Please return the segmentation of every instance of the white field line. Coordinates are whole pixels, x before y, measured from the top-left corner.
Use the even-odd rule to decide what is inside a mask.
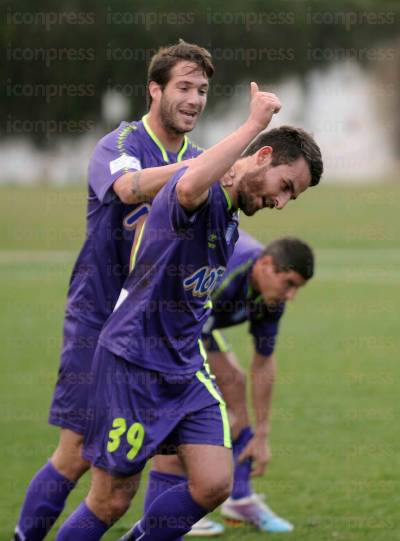
[[[316,268],[315,281],[338,282],[342,284],[372,284],[391,285],[400,283],[400,249],[356,249],[345,248],[341,249],[322,249],[316,250]],[[31,263],[47,263],[51,266],[65,264],[72,265],[79,251],[0,251],[0,267],[24,265]]]
[[[341,249],[315,249],[317,258],[321,257],[323,259],[337,261],[340,263],[344,260],[360,258],[368,258],[375,257],[377,262],[379,257],[389,259],[400,259],[400,249],[387,249],[383,248],[365,249],[343,248]],[[56,261],[61,261],[78,256],[78,248],[76,251],[72,250],[59,251],[47,250],[0,250],[0,262],[26,262],[35,261],[39,262]]]
[[[68,251],[4,251],[0,250],[0,265],[5,265],[19,263],[65,263],[78,256],[78,252]]]

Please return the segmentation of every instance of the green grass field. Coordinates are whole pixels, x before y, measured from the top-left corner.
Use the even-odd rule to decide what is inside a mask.
[[[317,275],[289,308],[282,322],[277,352],[279,375],[274,399],[271,441],[273,457],[266,476],[255,481],[255,490],[266,493],[272,507],[295,524],[296,530],[287,537],[299,541],[394,541],[400,538],[400,430],[398,425],[400,397],[400,352],[398,314],[400,304],[399,183],[361,186],[325,185],[313,189],[281,213],[267,211],[250,220],[243,220],[242,225],[263,242],[287,232],[302,237],[315,247],[317,258]],[[58,365],[64,302],[70,270],[83,236],[85,196],[82,188],[57,189],[46,187],[25,188],[1,187],[0,192],[1,243],[0,247],[2,360],[1,395],[1,446],[0,539],[10,539],[27,483],[51,453],[57,438],[57,430],[47,425],[47,414]],[[140,516],[144,484],[129,513],[104,538],[113,540]],[[250,344],[244,326],[228,334],[244,366],[249,362]],[[248,527],[226,529],[225,540],[255,541],[265,536]],[[85,494],[89,480],[84,479],[69,500],[64,514],[68,514]],[[54,539],[55,528],[47,539]]]

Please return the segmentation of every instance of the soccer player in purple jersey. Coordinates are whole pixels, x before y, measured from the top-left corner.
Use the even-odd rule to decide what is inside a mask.
[[[264,129],[281,106],[277,96],[259,91],[256,83],[251,83],[250,117],[238,130],[175,173],[155,198],[134,255],[135,265],[124,286],[115,310],[102,329],[93,362],[94,376],[89,401],[94,417],[88,421],[83,454],[92,464],[92,480],[88,496],[62,526],[57,537],[58,541],[96,541],[125,513],[139,485],[141,473],[149,457],[159,452],[179,452],[189,480],[171,488],[154,501],[142,519],[128,535],[127,539],[162,541],[173,540],[189,531],[192,525],[226,499],[231,492],[232,472],[232,452],[226,407],[205,364],[205,351],[199,338],[209,312],[210,295],[223,275],[237,239],[238,208],[250,215],[265,207],[281,209],[312,185],[318,184],[322,171],[321,153],[313,138],[300,129],[285,127],[262,134],[250,146],[244,157],[240,156],[250,142]]]
[[[255,494],[252,489],[250,477],[263,474],[270,456],[267,440],[270,429],[269,422],[273,385],[276,373],[276,364],[274,352],[279,322],[284,312],[285,302],[294,299],[298,290],[310,280],[314,271],[314,257],[311,248],[301,240],[291,237],[285,237],[272,242],[265,248],[245,231],[241,231],[222,283],[212,294],[212,312],[203,329],[202,336],[211,370],[221,391],[229,412],[235,468],[232,493],[222,505],[222,515],[231,520],[250,523],[260,530],[271,533],[281,533],[293,530],[293,526],[287,521],[277,516],[263,500],[262,495]],[[249,332],[253,337],[254,349],[251,370],[252,401],[255,421],[255,431],[251,429],[246,399],[246,376],[220,330],[245,322],[249,321]],[[180,462],[175,456],[159,456],[154,459],[145,500],[145,512],[163,491],[186,480]],[[211,523],[208,529],[203,528],[201,533],[212,537],[214,530]],[[199,531],[196,523],[188,535],[197,536]]]
[[[185,133],[193,129],[206,104],[209,80],[214,70],[210,54],[200,46],[181,42],[176,45],[160,49],[150,62],[148,73],[148,91],[149,113],[139,122],[122,122],[120,126],[99,141],[90,160],[88,174],[87,236],[73,270],[68,293],[64,326],[64,341],[58,378],[48,422],[61,428],[58,446],[48,462],[30,481],[15,532],[15,540],[28,541],[39,541],[43,539],[63,509],[66,498],[78,480],[89,469],[89,464],[82,456],[81,452],[87,417],[92,414],[86,407],[91,364],[99,333],[114,306],[128,273],[134,232],[137,225],[147,213],[149,205],[142,201],[149,201],[181,165],[183,161],[197,156],[201,150],[190,142]]]

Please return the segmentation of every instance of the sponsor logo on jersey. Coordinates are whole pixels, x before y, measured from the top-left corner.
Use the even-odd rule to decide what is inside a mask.
[[[191,290],[194,296],[199,297],[209,295],[215,288],[225,272],[226,268],[222,266],[215,268],[204,266],[197,270],[187,278],[183,282],[184,289],[188,291]]]

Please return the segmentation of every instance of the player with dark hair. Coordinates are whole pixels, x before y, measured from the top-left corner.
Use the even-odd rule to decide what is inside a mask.
[[[210,53],[197,45],[181,42],[176,45],[162,48],[151,60],[148,76],[149,113],[139,122],[122,122],[120,126],[99,141],[89,162],[88,181],[87,236],[73,270],[69,287],[64,325],[64,339],[59,373],[48,422],[61,428],[58,446],[48,462],[30,482],[15,532],[15,540],[32,541],[42,540],[63,509],[67,496],[78,480],[89,469],[89,463],[83,458],[81,453],[87,418],[87,398],[91,364],[99,333],[114,306],[128,273],[134,232],[148,211],[149,205],[142,203],[151,199],[185,160],[197,156],[202,150],[190,142],[185,133],[193,129],[206,104],[209,81],[214,71]]]
[[[150,83],[155,82],[163,91],[170,80],[172,70],[179,61],[191,62],[196,67],[194,71],[200,71],[205,74],[208,79],[212,78],[214,71],[211,54],[205,49],[196,45],[187,43],[180,39],[178,44],[172,46],[160,48],[158,52],[151,59],[148,70],[147,85],[147,104],[150,109],[153,98],[150,89]]]
[[[222,515],[228,519],[251,523],[262,531],[274,533],[291,531],[293,527],[290,523],[275,515],[260,495],[253,493],[249,474],[262,475],[271,455],[266,441],[270,430],[269,420],[272,392],[276,371],[274,351],[279,321],[283,314],[285,302],[293,300],[298,292],[314,275],[314,257],[311,248],[300,239],[285,237],[273,241],[263,250],[254,246],[254,239],[248,239],[242,232],[235,260],[237,265],[242,261],[240,272],[228,274],[215,296],[213,313],[214,319],[209,326],[208,358],[234,420],[232,430],[235,467],[232,495],[222,505]],[[249,321],[249,330],[254,342],[254,351],[251,369],[252,402],[254,411],[255,425],[254,434],[250,426],[249,416],[246,406],[246,378],[240,371],[233,352],[229,352],[229,347],[222,345],[223,336],[216,340],[217,329],[233,325],[240,321],[240,317]],[[242,298],[244,302],[244,313],[240,309],[230,314],[224,310],[226,299]],[[241,380],[242,385],[236,383]]]
[[[290,199],[295,199],[312,184],[318,184],[323,162],[317,145],[311,157],[301,153],[302,141],[312,139],[308,134],[298,131],[299,156],[288,163],[271,166],[273,147],[261,146],[250,156],[240,157],[247,146],[269,123],[273,115],[282,106],[275,95],[259,91],[256,83],[251,84],[250,117],[238,130],[176,172],[154,200],[134,255],[135,265],[124,286],[115,310],[102,329],[93,362],[94,375],[89,401],[94,416],[88,421],[83,454],[92,464],[92,481],[88,496],[62,526],[57,537],[58,541],[97,541],[126,511],[139,485],[141,473],[148,459],[159,451],[179,453],[188,475],[188,482],[173,487],[154,501],[143,518],[128,535],[128,539],[163,541],[173,540],[189,531],[192,525],[226,499],[231,492],[232,460],[230,433],[225,404],[205,364],[205,351],[199,339],[208,314],[210,295],[223,275],[237,239],[238,208],[250,215],[265,207],[282,209]],[[284,128],[291,140],[293,132]]]
[[[293,530],[293,526],[287,521],[276,515],[263,500],[263,496],[253,493],[250,479],[251,475],[262,475],[270,458],[270,451],[267,442],[270,429],[270,417],[272,393],[276,372],[276,363],[274,353],[280,319],[284,313],[285,303],[294,299],[298,290],[310,280],[314,272],[314,257],[311,248],[301,240],[291,237],[284,237],[273,241],[265,248],[245,231],[241,231],[222,283],[213,293],[211,314],[203,328],[202,340],[207,351],[208,362],[227,406],[230,420],[234,461],[234,476],[232,494],[222,505],[222,515],[230,520],[250,523],[260,530],[271,533],[281,533]],[[251,427],[246,398],[246,376],[220,330],[245,322],[249,321],[249,332],[253,337],[254,350],[251,368],[251,393],[255,422],[254,433]],[[179,460],[174,456],[169,457],[160,455],[155,457],[150,475],[145,501],[145,512],[154,500],[167,489],[186,480]],[[218,531],[213,522],[209,521],[209,527],[200,529],[196,523],[188,535],[215,535]]]

